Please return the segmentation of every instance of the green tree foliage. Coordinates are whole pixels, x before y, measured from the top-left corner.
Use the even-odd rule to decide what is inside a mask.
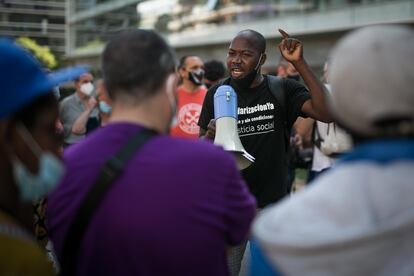
[[[30,38],[26,37],[21,37],[16,40],[21,46],[22,46],[32,52],[37,59],[46,67],[50,69],[53,69],[57,67],[58,63],[56,58],[48,46],[41,46],[37,44],[37,42]]]

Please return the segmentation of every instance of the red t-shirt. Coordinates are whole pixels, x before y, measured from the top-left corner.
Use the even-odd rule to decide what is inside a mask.
[[[177,96],[178,100],[177,107],[177,115],[174,122],[170,132],[171,135],[177,137],[181,137],[197,139],[199,134],[199,129],[198,122],[202,107],[202,106],[207,90],[204,86],[199,87],[198,89],[193,92],[189,92],[185,90],[181,85],[177,90]]]

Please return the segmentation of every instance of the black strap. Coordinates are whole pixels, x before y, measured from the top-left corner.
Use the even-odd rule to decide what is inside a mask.
[[[76,266],[76,261],[82,240],[85,232],[92,218],[95,211],[99,206],[107,192],[114,182],[115,179],[122,173],[124,168],[127,163],[148,140],[157,134],[155,131],[148,129],[144,129],[133,136],[127,142],[113,157],[106,161],[102,167],[100,174],[82,202],[70,227],[66,236],[63,247],[61,265],[61,275],[65,275],[70,276],[75,274]]]
[[[283,79],[279,77],[270,75],[267,75],[267,77],[269,89],[274,97],[275,97],[281,108],[282,120],[284,127],[285,148],[286,152],[289,150],[291,130],[294,122],[292,122],[288,121],[289,117],[287,113],[287,109],[286,94],[283,83]]]
[[[284,115],[283,121],[287,123],[288,116],[287,115],[287,108],[285,92],[283,81],[280,77],[269,75],[267,75],[268,83],[269,88],[272,94],[276,99],[280,105],[281,107],[282,112],[281,112],[283,117]]]

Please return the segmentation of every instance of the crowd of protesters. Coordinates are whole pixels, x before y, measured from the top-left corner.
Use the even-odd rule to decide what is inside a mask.
[[[265,37],[255,30],[241,30],[230,42],[226,59],[205,61],[191,53],[178,59],[169,44],[155,31],[136,29],[120,31],[109,40],[101,56],[101,79],[96,81],[87,67],[73,67],[54,72],[45,71],[34,57],[11,40],[0,39],[0,81],[2,85],[0,107],[0,275],[241,275],[243,257],[248,263],[249,275],[413,275],[414,268],[410,255],[414,249],[414,185],[414,95],[410,88],[410,80],[414,78],[414,30],[400,25],[378,25],[359,29],[349,33],[334,47],[321,80],[305,61],[303,43],[279,28],[281,39],[279,46],[281,59],[275,76],[260,73],[267,58]],[[215,145],[216,125],[214,95],[222,85],[230,86],[237,93],[238,133],[242,146],[256,159],[249,167],[240,171],[232,154]],[[288,160],[305,147],[306,139],[313,150],[310,185],[289,197],[295,166]],[[75,92],[61,100],[58,86],[72,81]]]

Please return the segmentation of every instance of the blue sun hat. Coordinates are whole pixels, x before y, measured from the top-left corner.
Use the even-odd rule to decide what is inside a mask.
[[[30,53],[19,46],[14,42],[8,39],[0,38],[0,118],[4,118],[17,111],[38,97],[49,93],[53,93],[53,88],[60,84],[77,78],[81,75],[87,72],[87,68],[80,66],[64,69],[50,73],[43,70],[40,64]]]

